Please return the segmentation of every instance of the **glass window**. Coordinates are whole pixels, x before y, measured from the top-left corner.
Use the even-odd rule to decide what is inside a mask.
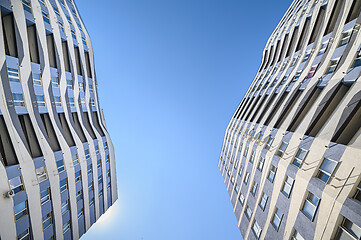
[[[94,205],[94,197],[91,199],[89,199],[89,205],[90,207]]]
[[[326,50],[327,49],[328,41],[323,43],[322,42],[321,47],[319,51],[318,56],[322,55]]]
[[[79,164],[78,154],[77,153],[73,155],[72,156],[73,164],[74,166],[78,164]]]
[[[17,239],[20,240],[30,240],[30,231],[28,227],[25,231],[19,234],[18,233]]]
[[[98,159],[97,162],[97,168],[101,168],[102,164],[101,166],[101,159]]]
[[[264,210],[265,210],[266,205],[268,200],[268,196],[263,192],[262,197],[260,201],[259,205],[263,211]]]
[[[258,239],[260,237],[262,230],[260,226],[259,225],[255,219],[252,226],[252,229]]]
[[[240,165],[240,168],[238,173],[240,177],[242,175],[243,167],[244,166]]]
[[[99,198],[103,196],[103,192],[104,191],[100,190],[98,196]]]
[[[33,84],[36,85],[41,85],[42,83],[41,79],[41,75],[37,73],[32,73],[33,80]]]
[[[59,30],[62,32],[65,32],[63,24],[61,21],[58,21]]]
[[[80,170],[76,172],[75,173],[75,182],[77,182],[81,181],[81,171]]]
[[[280,156],[281,157],[282,157],[288,145],[288,143],[282,141],[282,142],[279,147],[276,153],[276,155]]]
[[[351,30],[343,33],[342,34],[341,39],[339,44],[338,47],[343,46],[347,44],[350,38],[352,32]]]
[[[12,93],[13,98],[14,106],[25,106],[25,103],[23,98],[23,94],[21,93]]]
[[[74,98],[73,97],[69,97],[69,103],[70,107],[75,107]]]
[[[111,187],[111,183],[110,181],[107,185],[107,189],[110,189]]]
[[[298,231],[294,230],[294,233],[291,239],[292,240],[304,240],[304,239],[300,234]]]
[[[63,233],[65,234],[70,228],[71,220],[69,220],[69,221],[64,223],[63,226]]]
[[[66,178],[60,181],[60,192],[62,192],[66,190],[67,188],[67,178]]]
[[[107,150],[108,148],[108,146],[107,142],[104,142],[104,150]]]
[[[250,173],[246,172],[244,180],[244,183],[247,184],[249,179],[249,174]]]
[[[88,175],[92,173],[92,164],[90,163],[87,167],[87,171]]]
[[[346,218],[344,218],[342,223],[339,227],[335,240],[356,240],[361,239],[361,227],[352,222]]]
[[[283,213],[277,208],[272,221],[272,225],[276,228],[277,232],[279,228],[283,217]]]
[[[274,165],[271,165],[270,170],[268,176],[268,180],[272,182],[273,183],[277,169]]]
[[[44,230],[52,224],[52,214],[51,212],[49,213],[43,217],[43,228]]]
[[[99,146],[97,145],[95,145],[95,148],[96,154],[99,154]]]
[[[62,214],[66,213],[69,209],[69,203],[67,199],[64,203],[63,201],[61,205],[62,210]]]
[[[84,210],[82,207],[78,212],[78,219],[80,219],[84,214]]]
[[[15,177],[11,179],[9,179],[9,181],[10,189],[13,190],[14,194],[15,194],[24,190],[24,186],[23,184],[22,177],[20,176],[16,176],[18,177]]]
[[[244,153],[245,158],[246,157],[248,152],[248,148],[250,147],[246,146]]]
[[[282,189],[282,193],[286,195],[288,198],[290,195],[293,187],[294,181],[294,179],[290,178],[292,177],[286,176],[286,178]]]
[[[306,78],[307,79],[312,78],[318,66],[318,64],[313,66],[312,66]]]
[[[36,173],[39,183],[47,179],[48,178],[46,168],[46,166],[41,167],[36,169]]]
[[[254,197],[257,191],[258,183],[257,183],[254,181],[252,186],[251,193]]]
[[[109,163],[110,161],[109,154],[107,154],[106,157],[106,163]]]
[[[48,23],[49,24],[50,24],[49,15],[43,11],[42,10],[42,14],[44,22]]]
[[[89,149],[85,149],[84,152],[85,150],[85,154],[86,160],[90,159],[90,156]]]
[[[360,49],[357,53],[356,57],[352,65],[352,68],[356,68],[355,67],[361,66],[361,51]]]
[[[73,89],[73,83],[72,79],[67,79],[67,88],[69,89]]]
[[[94,187],[93,182],[90,182],[88,185],[88,192],[90,192],[94,190]]]
[[[240,202],[242,206],[243,206],[245,199],[244,195],[242,194],[240,194],[239,199]]]
[[[296,167],[300,167],[302,164],[304,160],[305,159],[308,152],[309,151],[307,151],[303,149],[299,148],[295,156],[293,161],[293,165],[298,166]]]
[[[255,155],[255,151],[252,151],[251,156],[249,161],[251,162],[249,163],[253,163],[254,161]]]
[[[64,170],[65,172],[65,168],[64,164],[63,159],[59,159],[61,160],[56,161],[58,172],[59,173],[63,172]]]
[[[16,221],[23,217],[24,216],[28,214],[27,205],[27,201],[24,201],[14,206],[15,219]]]
[[[330,159],[325,158],[319,169],[317,174],[317,178],[318,178],[327,183],[329,179],[333,173],[337,165],[337,162]]]
[[[76,196],[77,202],[78,202],[83,199],[83,195],[82,190],[79,190],[77,193],[77,198]]]
[[[19,71],[18,69],[10,68],[9,67],[7,68],[8,74],[8,78],[10,82],[20,82]]]
[[[246,204],[246,209],[245,214],[248,219],[250,219],[252,215],[252,209],[247,205]]]
[[[102,175],[98,176],[98,184],[101,184],[103,179]]]
[[[337,66],[339,59],[334,59],[336,60],[330,60],[329,66],[326,72],[326,74],[330,74],[334,72]]]
[[[40,192],[41,202],[42,205],[50,200],[50,193],[49,188],[46,189]]]
[[[310,192],[308,192],[308,194],[303,206],[302,211],[309,219],[313,221],[313,219],[315,215],[320,199],[315,196]]]
[[[28,0],[24,0],[22,1],[24,10],[32,14],[32,11],[30,2],[26,1]]]
[[[234,189],[237,194],[239,191],[239,187],[240,189],[239,185],[235,184],[235,185]]]
[[[258,164],[258,168],[256,168],[260,171],[262,171],[264,166],[265,159],[262,157],[261,156]]]
[[[46,106],[45,102],[44,95],[36,95],[37,105],[40,106],[44,106],[45,107]]]
[[[75,31],[71,29],[71,34],[74,40],[77,40]]]
[[[62,106],[61,99],[61,97],[59,96],[54,96],[55,104],[55,106],[60,107]]]

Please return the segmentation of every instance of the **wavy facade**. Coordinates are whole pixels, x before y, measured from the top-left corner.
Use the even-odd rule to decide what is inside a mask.
[[[92,45],[88,34],[73,0],[0,0],[1,13],[0,38],[0,178],[0,239],[79,239],[91,226],[117,199],[117,192],[114,151],[98,101],[97,88],[98,83],[95,73]]]
[[[360,0],[294,0],[267,42],[263,55],[261,67],[233,116],[227,128],[218,165],[228,190],[241,233],[245,239],[360,239],[361,235],[361,101],[361,84],[360,80],[361,62]]]

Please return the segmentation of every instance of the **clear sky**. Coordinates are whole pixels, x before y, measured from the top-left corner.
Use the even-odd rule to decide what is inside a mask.
[[[259,0],[255,1],[235,0],[76,0],[78,9],[90,35],[93,44],[100,102],[115,149],[118,180],[119,199],[113,207],[84,235],[82,239],[163,240],[225,240],[242,239],[221,174],[217,166],[225,130],[230,119],[260,66],[263,49],[268,38],[291,3],[291,0]]]

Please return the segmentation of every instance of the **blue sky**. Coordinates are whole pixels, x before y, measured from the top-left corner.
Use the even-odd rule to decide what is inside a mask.
[[[94,51],[100,101],[116,152],[119,198],[116,204],[84,235],[82,239],[167,240],[220,239],[224,240],[241,239],[227,191],[217,165],[225,130],[232,115],[260,66],[263,49],[268,38],[290,4],[291,0],[263,1],[219,0],[117,0],[110,1],[76,0],[79,11],[91,37]]]

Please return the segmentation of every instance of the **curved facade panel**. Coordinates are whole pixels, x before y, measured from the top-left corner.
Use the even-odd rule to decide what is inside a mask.
[[[259,70],[227,127],[218,166],[222,174],[233,205],[239,228],[244,239],[360,239],[361,229],[361,119],[361,85],[360,81],[361,65],[361,15],[361,0],[294,0],[267,42]]]
[[[117,192],[114,149],[106,127],[103,114],[98,102],[97,87],[98,83],[95,73],[92,47],[89,36],[73,0],[1,0],[0,5],[1,9],[0,60],[0,191],[0,211],[3,216],[0,220],[0,239],[79,239],[91,226],[117,199]]]

